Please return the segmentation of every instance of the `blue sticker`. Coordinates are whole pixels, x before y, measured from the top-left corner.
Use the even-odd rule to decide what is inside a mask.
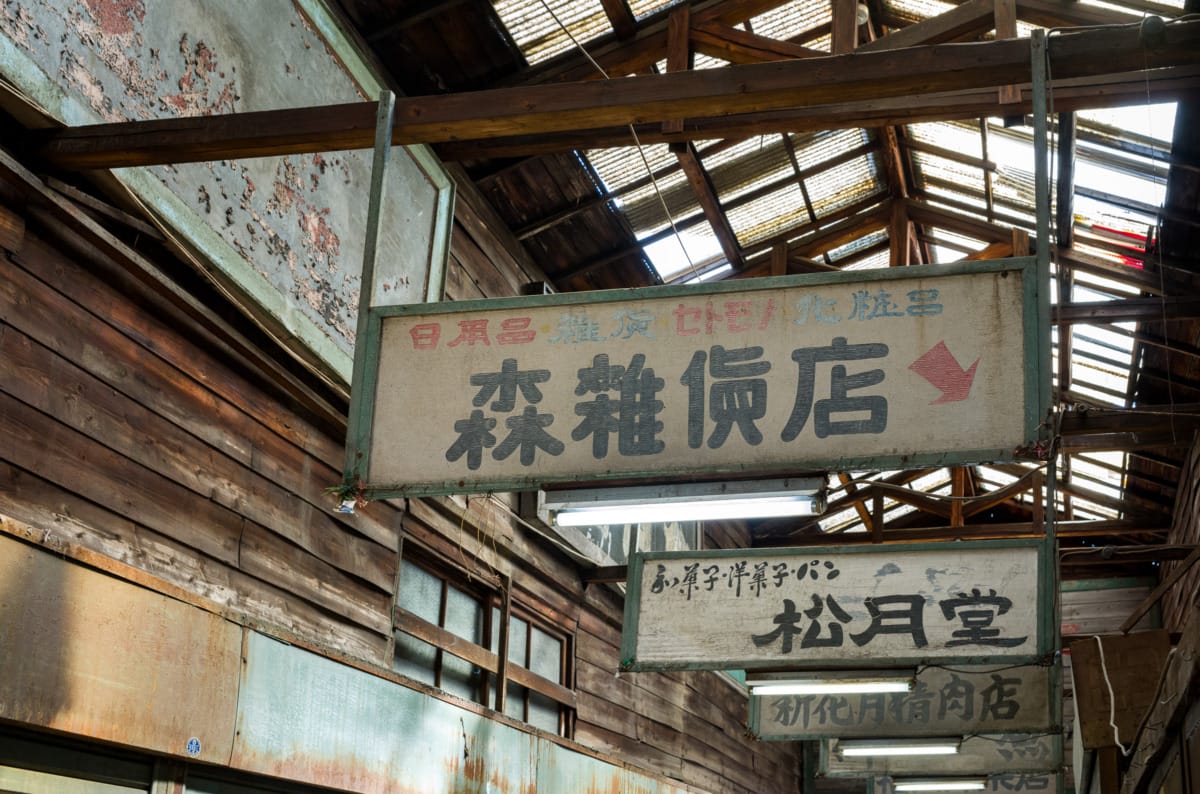
[[[188,740],[186,747],[186,752],[191,757],[195,757],[199,755],[201,751],[201,744],[199,738],[193,737]]]

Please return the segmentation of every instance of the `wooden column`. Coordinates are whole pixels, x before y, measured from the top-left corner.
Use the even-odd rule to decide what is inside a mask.
[[[853,51],[857,45],[857,0],[831,0],[832,10],[831,50],[834,55],[845,54]]]

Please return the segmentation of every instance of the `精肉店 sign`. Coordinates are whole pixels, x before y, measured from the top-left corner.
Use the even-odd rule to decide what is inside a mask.
[[[910,466],[1011,459],[1037,438],[1039,381],[1033,259],[956,266],[922,267],[654,288],[375,309],[366,342],[374,346],[354,388],[372,396],[351,420],[349,474],[365,484],[368,495],[386,496],[533,488],[552,483],[721,474],[739,475],[863,466]]]
[[[1042,665],[928,666],[917,671],[912,691],[901,693],[803,694],[751,695],[749,714],[749,730],[760,739],[785,740],[824,738],[865,738],[882,736],[929,737],[957,736],[981,733],[1030,733],[1048,730],[1051,725],[1050,706],[1050,668]]]
[[[917,665],[935,662],[970,664],[1034,662],[1047,654],[1051,644],[1044,544],[1039,541],[1007,540],[966,543],[914,544],[884,549],[867,547],[729,550],[637,554],[630,566],[621,651],[622,667],[635,670],[684,669],[818,669]]]

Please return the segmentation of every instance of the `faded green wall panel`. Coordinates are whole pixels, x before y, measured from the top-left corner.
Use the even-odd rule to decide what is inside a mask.
[[[525,792],[533,790],[535,736],[389,681],[253,633],[249,641],[239,703],[238,724],[232,767],[357,792]]]

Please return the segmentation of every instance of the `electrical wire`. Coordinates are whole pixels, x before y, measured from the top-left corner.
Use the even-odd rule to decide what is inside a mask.
[[[1114,741],[1124,757],[1128,757],[1134,748],[1132,743],[1128,749],[1121,743],[1119,729],[1115,721],[1115,694],[1107,670],[1102,639],[1098,634],[1095,638],[1099,652],[1100,667],[1105,684],[1107,688],[1109,703],[1109,723],[1113,730]]]
[[[699,271],[686,246],[648,159],[645,154],[643,145],[632,122],[628,127],[634,142],[635,147],[641,159],[673,234],[688,264],[690,274],[694,277],[699,277]],[[546,0],[540,0],[541,4],[546,10],[554,21],[580,52],[605,80],[610,80],[611,76],[588,52],[581,42],[575,37],[550,6]]]

